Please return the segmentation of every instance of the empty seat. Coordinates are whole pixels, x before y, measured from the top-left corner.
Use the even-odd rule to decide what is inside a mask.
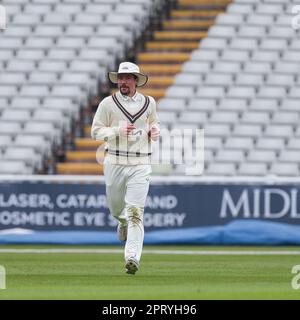
[[[211,115],[210,120],[211,123],[220,123],[229,124],[233,124],[239,121],[239,116],[237,112],[231,111],[219,111],[215,112]]]
[[[219,58],[219,54],[217,50],[204,50],[198,49],[200,50],[194,50],[191,55],[191,60],[196,61],[214,61],[218,59]]]
[[[227,39],[217,38],[205,38],[201,41],[200,48],[203,50],[208,50],[215,49],[220,51],[221,49],[226,48],[227,44]]]
[[[299,112],[289,112],[279,111],[274,114],[271,120],[272,123],[275,124],[281,124],[294,125],[299,124]]]
[[[270,169],[270,173],[280,176],[293,176],[298,177],[299,175],[299,171],[298,164],[294,163],[273,163]]]
[[[210,62],[200,62],[188,61],[182,64],[182,71],[188,73],[194,73],[198,74],[200,73],[204,73],[208,72],[211,68],[211,66]]]
[[[299,99],[300,97],[300,88],[298,87],[293,87],[289,90],[288,95],[289,98],[294,98]]]
[[[227,149],[235,149],[247,151],[253,148],[253,143],[254,145],[253,139],[248,137],[228,137],[225,142],[223,146]]]
[[[201,112],[185,111],[181,113],[178,120],[182,123],[192,123],[203,124],[206,122],[207,118],[207,114],[205,112]]]
[[[259,39],[264,37],[266,33],[266,31],[265,27],[261,26],[249,26],[247,25],[243,26],[244,25],[240,26],[238,33],[238,36],[242,38],[250,38]]]
[[[71,98],[61,98],[55,97],[57,98],[52,97],[50,98],[46,97],[43,102],[43,107],[49,109],[54,109],[63,110],[66,115],[73,115],[71,116],[77,119],[79,115],[79,109],[80,105],[73,102]]]
[[[7,122],[0,119],[0,134],[3,135],[7,135],[14,136],[19,133],[22,132],[22,126],[20,122]]]
[[[39,49],[20,49],[22,50],[18,50],[16,57],[17,59],[32,60],[32,61],[34,60],[38,61],[44,58],[45,54],[43,50]]]
[[[205,132],[204,133],[204,149],[207,150],[219,150],[222,146],[223,142],[222,141],[222,137],[206,137]]]
[[[256,162],[271,163],[275,161],[276,161],[276,151],[274,150],[250,150],[248,155],[247,158],[247,162]]]
[[[197,93],[196,92],[197,97],[208,98],[220,98],[224,97],[225,93],[225,89],[223,87],[213,86],[202,86],[198,88]]]
[[[258,93],[257,96],[257,97],[262,98],[279,98],[277,99],[284,98],[286,95],[286,89],[281,87],[280,87],[265,86],[260,88]]]
[[[299,163],[300,155],[300,151],[298,150],[282,150],[279,156],[279,161],[288,163],[289,162]]]
[[[250,176],[262,176],[266,175],[268,171],[267,166],[267,164],[258,162],[256,163],[241,163],[239,167],[238,172],[239,175]]]
[[[228,50],[224,50],[221,58],[225,61],[239,62],[243,62],[249,60],[250,55],[248,51],[240,50],[234,50],[230,49]]]
[[[58,77],[56,73],[48,72],[32,72],[29,77],[28,83],[32,85],[45,85],[50,86],[54,84],[58,81]]]
[[[237,111],[242,112],[247,109],[247,99],[229,98],[223,98],[225,99],[221,99],[219,103],[219,109],[223,111],[227,110],[228,111]]]
[[[51,143],[45,139],[42,135],[17,135],[14,141],[13,146],[18,147],[29,147],[34,149],[37,153],[41,153],[50,156],[51,147]]]
[[[252,99],[249,105],[249,110],[256,111],[276,111],[278,108],[278,100],[271,98],[255,98],[253,99]]]
[[[0,153],[1,155],[1,150],[3,150],[10,146],[12,144],[13,140],[11,136],[9,135],[4,135],[0,134]]]
[[[76,15],[75,16],[74,23],[77,25],[90,25],[97,26],[103,23],[104,17],[96,13],[82,13],[82,12]]]
[[[233,134],[234,136],[249,137],[254,137],[252,138],[259,137],[262,133],[262,127],[259,125],[238,124],[234,126]]]
[[[293,134],[293,130],[292,126],[288,125],[277,125],[273,124],[275,125],[269,125],[266,129],[264,133],[265,136],[268,137],[275,137],[280,138],[280,137],[284,138],[288,138],[292,136]]]
[[[299,111],[299,100],[297,99],[291,99],[287,98],[289,99],[283,99],[280,104],[280,110],[285,111]]]
[[[8,121],[12,121],[19,122],[23,123],[30,120],[31,116],[31,115],[30,111],[26,110],[19,110],[11,109],[7,109],[5,110],[4,110],[1,116],[1,120]]]
[[[229,62],[217,61],[219,62],[215,62],[212,68],[213,71],[216,72],[220,73],[224,72],[225,73],[229,73],[233,74],[238,73],[241,69],[241,64],[237,62]]]
[[[229,45],[231,49],[240,50],[244,50],[249,51],[254,50],[257,48],[258,44],[258,40],[256,39],[245,39],[236,37],[231,40],[230,45]]]
[[[171,123],[176,123],[177,121],[177,113],[175,112],[167,111],[169,112],[165,111],[159,111],[158,114],[159,117],[161,122],[170,124]]]
[[[254,87],[246,86],[236,86],[228,89],[227,96],[229,98],[239,98],[250,99],[255,97],[256,93],[256,91]]]
[[[230,3],[227,7],[227,12],[231,14],[251,14],[254,10],[255,7],[251,4],[250,3],[244,4],[234,3]]]
[[[170,87],[166,90],[165,96],[169,98],[190,98],[194,95],[194,91],[193,87],[190,87],[176,86],[175,85]]]
[[[49,12],[44,16],[44,20],[43,21],[44,25],[68,25],[70,24],[72,20],[72,16],[68,14],[62,14],[58,12],[52,13],[54,12]]]
[[[294,75],[286,74],[269,74],[266,81],[266,85],[271,86],[288,86],[288,87],[293,85],[295,81],[295,79]]]
[[[83,38],[71,37],[60,37],[57,41],[57,48],[63,49],[64,48],[76,49],[80,49],[85,46],[85,41]]]
[[[52,47],[54,43],[54,39],[53,38],[45,37],[28,37],[25,42],[26,48],[31,49],[47,49]]]
[[[8,64],[6,68],[6,71],[27,72],[28,73],[33,71],[36,67],[36,65],[33,61],[19,60],[14,59],[14,60],[8,62]],[[2,44],[2,39],[1,41],[1,46]]]
[[[280,137],[279,138],[273,137],[260,137],[257,141],[255,146],[257,149],[268,150],[281,150],[284,146],[284,138]]]
[[[270,27],[268,35],[270,38],[274,38],[290,39],[294,37],[295,36],[295,32],[291,26],[274,26],[274,25]]]
[[[207,75],[204,82],[205,84],[210,86],[215,85],[220,86],[225,84],[226,85],[231,85],[233,81],[233,76],[230,74],[221,73],[221,74],[216,73],[212,73]]]
[[[40,103],[39,98],[20,97],[15,97],[17,98],[13,98],[11,104],[11,108],[20,109],[30,110],[34,110],[40,107]]]
[[[56,97],[69,98],[78,103],[85,103],[88,97],[83,93],[79,86],[75,85],[55,85],[57,86],[53,86],[51,93],[53,97]]]
[[[195,110],[210,112],[216,109],[217,103],[216,99],[195,98],[189,99],[187,104],[187,108],[190,110]]]
[[[283,8],[284,8],[282,4],[261,4],[256,7],[256,12],[260,14],[271,15],[281,14],[283,12]]]
[[[24,129],[23,132],[24,134],[35,135],[39,134],[44,136],[47,139],[54,143],[60,142],[59,141],[59,137],[58,132],[53,123],[41,123],[29,121],[30,122],[25,123]]]
[[[51,12],[51,5],[49,4],[38,4],[32,3],[34,4],[28,3],[24,7],[24,12],[26,13],[35,14],[33,15],[45,14],[49,12]]]
[[[260,49],[265,50],[277,50],[281,51],[286,49],[287,45],[287,40],[285,39],[276,39],[264,38],[266,39],[262,39],[260,45]]]
[[[259,112],[249,111],[251,112],[246,112],[242,115],[241,119],[241,123],[250,124],[260,124],[265,125],[269,123],[270,119],[269,113],[267,112]]]
[[[244,16],[242,15],[236,14],[220,13],[216,18],[216,24],[219,25],[239,26],[240,25],[244,22]]]
[[[186,106],[185,100],[184,99],[180,99],[168,98],[164,97],[158,101],[157,106],[158,111],[180,111],[184,110]]]
[[[299,63],[291,62],[279,61],[281,62],[276,63],[274,67],[274,71],[277,73],[288,74],[299,74],[300,68]]]
[[[267,27],[273,24],[274,22],[274,17],[271,15],[267,15],[259,14],[253,13],[255,14],[249,14],[246,19],[247,19],[247,24],[252,25],[261,26],[265,26]]]
[[[244,154],[245,153],[241,150],[225,150],[219,149],[216,156],[215,157],[215,161],[219,162],[223,162],[238,163],[243,162],[245,157]]]
[[[282,60],[287,61],[299,62],[300,60],[299,56],[299,52],[295,50],[296,51],[294,51],[288,50],[290,51],[286,51],[283,53]]]
[[[32,148],[12,147],[8,147],[5,151],[3,155],[3,159],[6,160],[20,160],[25,162],[29,167],[33,167],[40,170],[41,168],[42,162],[42,158],[41,154],[36,153]]]
[[[48,60],[50,61],[40,61],[39,64],[39,71],[52,72],[62,73],[63,72],[67,69],[67,63],[64,61],[52,61]]]
[[[257,51],[253,52],[252,59],[252,61],[257,62],[275,62],[279,60],[280,60],[280,53],[277,51],[259,50],[261,51]]]
[[[198,85],[202,82],[202,76],[197,74],[184,73],[180,73],[175,76],[174,84],[177,85],[181,85],[186,86],[184,85],[189,85],[193,86]]]
[[[36,121],[40,123],[46,122],[50,122],[52,123],[61,130],[65,129],[66,133],[70,131],[70,125],[69,121],[65,118],[63,112],[60,110],[52,110],[40,109],[33,112],[32,121]]]
[[[11,49],[2,49],[1,47],[0,56],[0,61],[9,61],[12,57],[13,59],[14,53],[15,52]]]
[[[286,147],[287,149],[296,150],[300,150],[300,138],[298,137],[291,137],[288,142],[288,143]]]
[[[17,72],[14,72],[10,73],[5,73],[0,74],[0,85],[6,84],[11,85],[18,85],[18,86],[26,82],[26,75],[23,73]]]
[[[204,127],[204,135],[207,136],[211,137],[212,136],[222,137],[224,138],[228,136],[231,132],[230,125],[226,124],[206,124]]]
[[[56,49],[50,49],[48,52],[47,58],[50,60],[70,60],[75,59],[76,55],[76,53],[75,49],[69,48],[71,49],[60,49],[54,48]]]
[[[264,62],[246,62],[243,69],[245,71],[243,72],[251,73],[266,74],[270,73],[272,68],[270,63]]]
[[[94,32],[94,28],[91,26],[84,26],[70,25],[66,27],[65,32],[64,34],[68,37],[76,36],[77,37],[87,37],[93,34]]]
[[[20,95],[26,97],[43,97],[48,96],[50,91],[49,90],[48,86],[42,85],[23,85],[20,91]]]
[[[19,174],[17,175],[24,174],[29,174],[33,173],[33,169],[29,167],[27,167],[24,161],[11,161],[13,160],[6,161],[0,160],[0,174]]]
[[[236,169],[234,164],[232,163],[217,163],[216,162],[209,164],[208,168],[204,171],[205,176],[206,175],[227,176],[234,176],[236,173]]]
[[[264,76],[261,74],[251,74],[241,73],[236,76],[236,80],[235,81],[236,85],[241,86],[241,85],[246,86],[250,86],[257,87],[262,85],[264,81]]]

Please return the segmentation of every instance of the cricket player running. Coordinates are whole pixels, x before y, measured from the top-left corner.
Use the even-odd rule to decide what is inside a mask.
[[[118,85],[119,91],[102,100],[99,105],[93,120],[91,132],[92,138],[99,140],[105,140],[107,151],[104,162],[104,171],[107,199],[110,212],[119,222],[117,231],[119,240],[125,241],[125,266],[127,274],[135,274],[139,267],[142,251],[144,235],[143,216],[144,208],[149,186],[149,182],[151,171],[150,159],[151,151],[151,140],[156,141],[159,137],[160,131],[158,118],[156,112],[156,103],[153,97],[147,96],[137,92],[136,88],[143,86],[147,83],[149,77],[141,73],[138,66],[130,62],[122,62],[119,66],[118,72],[109,72],[108,76],[111,82]]]

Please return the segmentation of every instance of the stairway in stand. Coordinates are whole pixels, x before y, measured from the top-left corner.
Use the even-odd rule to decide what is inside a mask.
[[[136,63],[140,66],[141,72],[146,73],[149,77],[149,81],[145,88],[140,88],[139,90],[142,94],[153,96],[157,101],[163,97],[167,88],[174,83],[174,78],[177,73],[181,72],[182,64],[190,58],[191,51],[201,46],[201,40],[206,37],[208,28],[214,24],[215,17],[226,10],[226,7],[232,0],[178,0],[176,8],[172,9],[168,18],[163,21],[161,30],[153,32],[152,39],[146,42],[144,51],[138,53],[136,57]],[[85,137],[75,139],[75,150],[67,151],[65,155],[65,162],[57,163],[55,171],[59,174],[103,174],[103,167],[96,160],[96,150],[104,142],[94,141],[90,139],[90,124],[85,126],[83,136]],[[97,157],[103,158],[103,151],[97,152]]]

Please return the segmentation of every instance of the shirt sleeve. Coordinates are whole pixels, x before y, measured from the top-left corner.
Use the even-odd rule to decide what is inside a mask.
[[[153,97],[148,97],[150,98],[151,108],[151,112],[149,116],[149,124],[150,128],[153,127],[157,127],[159,130],[160,122],[157,114],[156,107],[156,103]]]
[[[97,140],[101,140],[108,141],[115,138],[119,135],[119,127],[111,127],[110,124],[110,117],[108,109],[107,99],[103,99],[100,103],[95,114],[92,125],[91,131],[91,135],[93,139]]]

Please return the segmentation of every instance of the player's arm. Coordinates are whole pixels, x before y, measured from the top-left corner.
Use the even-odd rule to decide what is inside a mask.
[[[106,99],[101,101],[98,107],[92,123],[91,134],[92,138],[96,140],[101,140],[108,141],[115,138],[120,135],[124,136],[128,136],[129,133],[135,128],[134,125],[128,123],[124,121],[120,121],[119,126],[110,126],[110,120],[109,107]]]
[[[100,103],[95,114],[92,125],[91,130],[91,137],[96,140],[103,140],[108,141],[115,138],[119,133],[119,127],[111,127],[110,125],[109,112],[106,99],[105,99],[100,102]]]
[[[151,139],[151,140],[156,141],[159,139],[160,133],[160,124],[156,110],[156,104],[155,100],[151,97],[150,96],[151,106],[151,112],[149,116],[149,124],[150,130],[148,134]]]

